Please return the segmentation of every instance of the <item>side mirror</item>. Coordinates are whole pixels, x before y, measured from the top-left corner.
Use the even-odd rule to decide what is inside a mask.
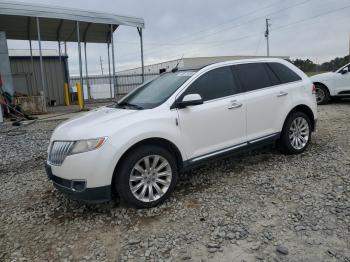
[[[201,96],[198,94],[189,94],[184,97],[183,97],[182,101],[177,102],[177,107],[180,108],[184,108],[190,106],[200,105],[203,104],[203,100]]]
[[[349,73],[349,68],[347,67],[345,68],[341,71],[342,76],[343,75]]]

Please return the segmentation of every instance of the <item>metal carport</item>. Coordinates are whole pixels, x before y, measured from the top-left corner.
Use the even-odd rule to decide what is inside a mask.
[[[115,62],[113,32],[120,26],[129,26],[137,28],[140,39],[141,51],[141,62],[142,68],[144,67],[143,52],[143,43],[142,30],[144,27],[144,19],[135,17],[124,16],[107,13],[96,12],[92,11],[38,4],[31,4],[9,1],[0,1],[0,31],[4,31],[7,35],[7,39],[20,40],[29,40],[32,54],[32,49],[31,40],[39,40],[39,47],[41,71],[41,84],[45,99],[47,96],[43,69],[41,45],[41,41],[58,41],[59,53],[61,54],[61,47],[60,42],[78,42],[79,65],[80,81],[82,85],[82,69],[81,42],[85,43],[85,57],[86,77],[87,75],[86,43],[107,43],[108,47],[108,58],[109,56],[109,48],[111,44],[112,53],[113,79],[113,88],[116,89],[115,76]]]

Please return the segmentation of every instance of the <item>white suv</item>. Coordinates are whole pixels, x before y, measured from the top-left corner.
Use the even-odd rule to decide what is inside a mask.
[[[137,207],[153,207],[166,199],[173,190],[180,172],[211,160],[277,141],[282,151],[288,154],[298,154],[305,150],[311,140],[311,132],[315,130],[317,115],[317,108],[313,84],[305,74],[287,61],[276,59],[252,59],[213,64],[197,70],[176,70],[163,74],[139,87],[117,103],[90,112],[78,118],[70,120],[62,124],[53,132],[48,151],[47,172],[55,187],[73,198],[93,202],[110,200],[114,195],[118,195],[126,202]]]
[[[333,98],[350,98],[350,64],[348,64],[334,72],[330,72],[316,75],[310,78],[315,83],[316,90],[317,104],[325,104],[329,102]]]

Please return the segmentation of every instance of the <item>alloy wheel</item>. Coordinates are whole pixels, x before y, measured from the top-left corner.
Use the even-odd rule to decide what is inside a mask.
[[[289,139],[291,144],[294,149],[299,150],[303,149],[307,144],[309,140],[310,131],[309,130],[309,125],[306,119],[302,117],[296,117],[298,118],[294,119],[291,125],[289,132]]]
[[[135,164],[132,170],[130,175],[129,182],[130,189],[135,198],[143,202],[152,202],[157,200],[164,196],[168,190],[170,186],[172,179],[172,170],[170,165],[168,161],[163,157],[159,155],[151,155],[144,157]]]
[[[316,87],[316,99],[318,104],[323,102],[324,101],[326,96],[325,91],[321,88]]]

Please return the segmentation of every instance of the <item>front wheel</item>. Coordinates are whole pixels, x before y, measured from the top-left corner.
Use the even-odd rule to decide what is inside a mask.
[[[299,154],[305,151],[311,140],[311,122],[309,118],[305,113],[301,112],[293,112],[287,119],[283,128],[280,140],[280,147],[282,152],[286,154]]]
[[[174,189],[177,179],[178,174],[176,160],[170,152],[164,148],[158,146],[146,145],[133,150],[124,158],[117,175],[116,184],[115,186],[121,198],[127,203],[138,208],[148,208],[156,206],[166,199]]]
[[[330,95],[328,90],[325,86],[317,84],[315,85],[316,91],[316,100],[318,105],[320,105],[327,104],[330,100]]]

